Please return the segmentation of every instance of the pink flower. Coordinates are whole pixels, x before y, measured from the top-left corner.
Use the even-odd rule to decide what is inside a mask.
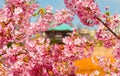
[[[17,15],[23,12],[23,9],[21,7],[17,7],[16,9],[15,7],[14,14],[16,14]]]
[[[72,45],[73,44],[73,40],[69,37],[65,37],[64,39],[63,37],[63,43],[65,43],[67,45]]]
[[[117,42],[115,46],[113,47],[114,51],[112,53],[114,57],[118,60],[120,60],[120,41],[119,40],[115,41]]]
[[[15,63],[17,60],[17,56],[14,55],[10,57],[10,63]]]
[[[51,70],[52,68],[52,67],[48,65],[43,65],[37,64],[29,71],[30,75],[31,76],[49,76],[49,73],[48,75],[47,70]]]
[[[93,72],[96,74],[94,75],[99,75],[101,73],[97,70]]]
[[[105,9],[108,10],[109,8],[109,6],[106,6]]]
[[[47,6],[46,8],[46,12],[51,13],[52,13],[52,8],[53,10],[52,6]]]

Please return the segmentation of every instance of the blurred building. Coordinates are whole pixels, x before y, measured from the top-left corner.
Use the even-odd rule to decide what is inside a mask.
[[[73,27],[71,25],[65,24],[63,24],[54,28],[49,28],[48,31],[45,32],[45,36],[46,38],[50,38],[52,44],[53,43],[62,43],[62,38],[66,37],[64,36],[68,36],[72,33]],[[80,28],[82,29],[77,29],[78,33],[79,31],[79,36],[84,37],[85,37],[90,40],[94,39],[95,34],[95,30],[89,30],[86,28]]]
[[[97,31],[93,30],[90,30],[86,28],[80,28],[82,29],[78,30],[79,34],[81,37],[85,37],[89,40],[93,40],[95,36],[95,32]]]
[[[46,38],[50,38],[52,44],[53,43],[62,43],[62,38],[66,36],[67,36],[71,35],[69,34],[73,32],[72,31],[73,27],[69,25],[65,24],[61,24],[63,25],[60,25],[54,28],[49,28],[48,31],[45,32],[45,34]]]

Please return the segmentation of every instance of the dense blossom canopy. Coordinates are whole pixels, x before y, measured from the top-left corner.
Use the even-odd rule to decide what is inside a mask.
[[[107,13],[105,14],[100,12],[100,10],[98,6],[95,2],[95,0],[64,0],[65,6],[66,4],[67,9],[65,9],[59,10],[54,13],[52,11],[52,7],[50,6],[45,7],[47,8],[42,8],[36,3],[32,0],[6,0],[6,3],[3,8],[0,9],[0,76],[84,76],[80,74],[75,74],[77,67],[74,66],[74,61],[82,59],[82,58],[91,57],[92,54],[94,50],[94,47],[96,43],[94,40],[89,41],[84,37],[79,36],[76,30],[77,29],[73,29],[73,33],[69,36],[63,38],[63,43],[62,45],[56,44],[50,44],[50,39],[44,37],[41,33],[48,30],[48,28],[55,27],[60,25],[64,23],[70,24],[72,21],[74,17],[74,15],[77,15],[82,23],[87,26],[91,26],[98,25],[99,27],[96,33],[96,34],[95,38],[99,41],[103,43],[103,45],[107,48],[113,48],[113,54],[116,60],[114,63],[111,63],[109,59],[107,59],[104,57],[97,57],[98,61],[95,62],[95,59],[93,59],[93,62],[103,67],[105,72],[106,72],[106,75],[115,76],[119,76],[120,74],[120,41],[117,37],[117,35],[111,30],[114,30],[120,23],[120,17],[118,14],[111,16]],[[30,22],[30,18],[34,16],[38,16],[36,22]],[[91,76],[98,75],[99,73],[98,71],[94,71],[94,72],[89,75]],[[83,75],[86,76],[88,76],[88,74]],[[108,11],[108,8],[105,10]]]

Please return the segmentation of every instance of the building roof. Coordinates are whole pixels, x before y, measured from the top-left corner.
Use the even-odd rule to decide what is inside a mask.
[[[61,24],[63,25],[56,26],[55,28],[50,28],[47,30],[52,31],[50,30],[60,31],[67,31],[65,30],[69,31],[72,31],[73,30],[73,26],[72,28],[71,26],[66,24]]]

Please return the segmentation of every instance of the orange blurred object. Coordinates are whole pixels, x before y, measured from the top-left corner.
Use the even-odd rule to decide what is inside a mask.
[[[84,58],[84,59],[76,61],[75,62],[75,66],[79,67],[78,68],[76,72],[78,74],[89,74],[97,70],[100,72],[99,76],[104,76],[104,72],[102,67],[101,69],[101,67],[94,64],[93,63],[91,59],[92,58]],[[94,48],[96,49],[93,50],[95,50],[92,57],[96,58],[94,57],[99,56],[107,56],[105,57],[112,59],[110,60],[114,62],[114,59],[111,53],[112,51],[112,49],[108,49],[100,46],[98,46]]]

